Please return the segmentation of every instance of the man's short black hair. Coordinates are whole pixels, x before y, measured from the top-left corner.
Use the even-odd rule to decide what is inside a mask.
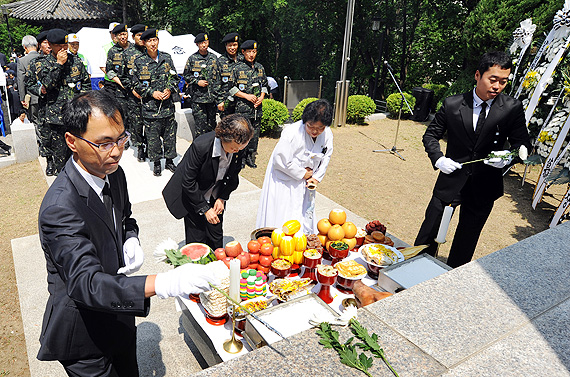
[[[481,75],[494,65],[497,65],[501,67],[501,69],[512,69],[512,60],[509,54],[501,51],[492,51],[484,54],[481,58],[478,65],[477,69]]]
[[[307,105],[304,110],[302,115],[302,119],[303,123],[312,122],[320,122],[326,126],[330,126],[332,122],[333,118],[333,111],[332,107],[329,102],[325,99],[321,99],[312,102]]]
[[[74,135],[81,136],[86,132],[89,119],[94,109],[98,109],[107,117],[111,119],[118,124],[123,124],[124,117],[122,109],[114,98],[105,92],[98,90],[94,90],[78,95],[64,105],[62,110],[63,116],[63,122],[66,128],[66,132],[69,132]]]

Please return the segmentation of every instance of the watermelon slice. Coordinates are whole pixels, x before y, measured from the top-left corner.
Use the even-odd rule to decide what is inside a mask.
[[[211,248],[207,245],[202,243],[190,243],[180,248],[180,253],[188,257],[192,263],[202,264],[206,264],[217,260],[214,253]]]

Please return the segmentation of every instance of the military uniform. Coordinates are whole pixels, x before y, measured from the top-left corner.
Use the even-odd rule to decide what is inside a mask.
[[[64,138],[65,128],[62,119],[61,109],[66,102],[77,94],[91,90],[91,84],[89,76],[80,58],[68,53],[66,63],[62,65],[58,64],[55,56],[49,55],[42,60],[39,75],[39,82],[46,88],[45,101],[45,105],[40,110],[40,116],[49,127],[52,133],[50,141],[46,141],[46,147],[52,155],[57,172],[61,171],[65,165],[66,160],[70,155],[70,151],[67,146]]]
[[[235,98],[235,113],[240,114],[249,119],[254,129],[254,135],[246,148],[246,157],[255,162],[255,156],[257,152],[261,123],[262,113],[262,104],[255,108],[253,103],[245,99],[239,97],[235,97],[235,94],[240,91],[247,94],[253,94],[259,97],[261,93],[268,94],[268,83],[264,68],[260,63],[256,62],[252,64],[244,61],[235,65],[232,74],[232,81],[234,85],[229,91],[229,94]]]
[[[198,51],[189,57],[185,66],[183,76],[189,87],[188,89],[191,94],[191,107],[196,127],[195,138],[214,129],[216,125],[216,119],[217,99],[216,94],[217,90],[216,86],[218,74],[217,62],[216,56],[209,51],[206,56],[201,55]],[[206,80],[210,83],[205,88],[198,85],[198,80]]]
[[[216,99],[216,104],[224,103],[224,110],[221,114],[221,117],[224,117],[235,112],[235,100],[229,93],[230,89],[234,86],[232,79],[232,72],[234,68],[239,62],[243,61],[243,56],[239,54],[236,55],[236,60],[233,59],[226,53],[219,56],[217,60],[218,72]]]
[[[123,51],[123,75],[118,76],[127,91],[127,127],[130,131],[132,135],[132,144],[136,147],[145,147],[146,143],[144,135],[144,127],[141,113],[142,109],[142,100],[134,96],[132,92],[135,88],[135,82],[133,76],[134,72],[135,60],[144,53],[135,44],[131,44],[128,48]]]
[[[177,156],[176,147],[176,131],[177,127],[174,117],[174,110],[173,95],[177,94],[179,78],[176,72],[171,56],[167,53],[159,51],[158,56],[158,62],[151,58],[146,52],[135,58],[133,69],[133,82],[135,91],[142,96],[142,114],[148,145],[148,158],[154,162],[160,161],[162,154],[162,143],[164,146],[164,158],[173,159]],[[163,91],[170,88],[171,96],[161,102],[153,97],[153,92],[158,91]]]
[[[45,95],[41,93],[41,82],[39,82],[39,73],[41,69],[42,63],[47,56],[43,54],[31,60],[26,70],[24,78],[24,84],[26,88],[26,92],[34,95],[38,97],[38,105],[37,124],[36,123],[39,146],[39,155],[49,160],[53,157],[50,151],[48,146],[51,139],[51,129],[46,124],[44,118],[40,116],[41,109],[45,107],[46,100]]]

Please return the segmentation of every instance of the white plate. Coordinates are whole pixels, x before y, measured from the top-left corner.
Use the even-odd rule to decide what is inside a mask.
[[[391,265],[380,265],[373,262],[369,262],[365,257],[362,252],[363,250],[368,248],[372,246],[381,245],[394,252],[398,257],[398,261],[393,264],[399,263],[405,260],[405,258],[403,254],[398,250],[395,247],[382,244],[378,243],[373,243],[369,244],[365,244],[359,248],[359,252],[361,257],[365,262],[370,263],[376,266],[381,267],[386,267]]]

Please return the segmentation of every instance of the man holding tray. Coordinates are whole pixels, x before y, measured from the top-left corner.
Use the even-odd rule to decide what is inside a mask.
[[[510,56],[503,52],[488,52],[482,56],[475,74],[476,86],[472,91],[446,98],[442,106],[428,127],[423,137],[424,147],[435,169],[441,170],[434,188],[432,198],[426,210],[424,222],[415,241],[415,245],[428,244],[427,253],[435,256],[437,245],[435,239],[442,217],[444,207],[461,205],[459,221],[447,263],[450,267],[457,267],[469,262],[473,255],[482,229],[492,209],[495,200],[503,195],[502,169],[510,163],[510,159],[496,159],[470,164],[464,164],[469,161],[485,158],[491,153],[496,154],[508,141],[513,151],[524,145],[530,149],[529,135],[527,131],[523,107],[521,102],[501,93],[507,84],[512,65]],[[448,142],[445,157],[440,148],[439,141],[447,133]]]

